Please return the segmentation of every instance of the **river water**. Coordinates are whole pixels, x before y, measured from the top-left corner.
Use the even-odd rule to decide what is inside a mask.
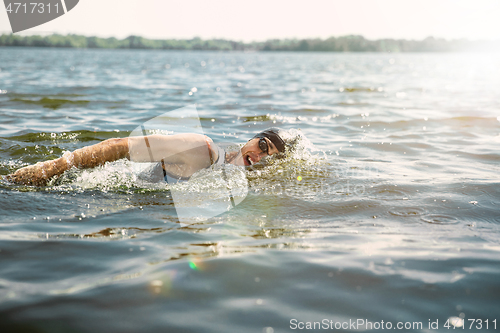
[[[127,137],[135,127],[168,111],[195,104],[204,133],[216,140],[243,143],[259,131],[275,125],[300,138],[300,152],[290,159],[245,172],[249,192],[238,206],[220,215],[191,223],[180,223],[165,184],[145,185],[129,175],[130,161],[119,161],[91,170],[72,170],[45,188],[19,186],[0,179],[0,327],[2,331],[61,332],[282,332],[306,330],[352,330],[389,329],[405,331],[448,331],[447,320],[469,330],[493,331],[500,322],[498,296],[500,292],[500,58],[494,54],[239,53],[21,48],[0,48],[0,175],[112,137]]]

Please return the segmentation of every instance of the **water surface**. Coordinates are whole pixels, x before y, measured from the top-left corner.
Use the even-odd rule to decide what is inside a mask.
[[[363,320],[375,322],[422,322],[422,328],[411,331],[429,331],[429,322],[439,321],[439,331],[450,317],[472,319],[498,323],[500,200],[500,60],[495,54],[388,54],[236,53],[0,48],[0,175],[5,175],[22,166],[61,156],[64,151],[77,149],[113,137],[125,137],[143,122],[168,111],[196,103],[204,131],[216,141],[246,142],[256,132],[271,126],[304,133],[303,152],[297,160],[247,172],[249,192],[243,203],[226,213],[206,221],[184,224],[177,221],[174,205],[165,188],[141,184],[127,173],[128,162],[119,161],[94,170],[73,170],[46,188],[35,188],[0,182],[0,327],[9,331],[63,332],[156,332],[160,331],[207,332],[290,332],[292,318],[298,322]]]

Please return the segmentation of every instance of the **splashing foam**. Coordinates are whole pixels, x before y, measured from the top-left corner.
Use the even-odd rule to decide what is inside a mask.
[[[75,168],[70,169],[57,179],[52,180],[49,185],[52,185],[56,190],[67,191],[75,191],[79,192],[87,190],[99,190],[103,192],[131,192],[138,188],[145,188],[153,190],[160,189],[158,184],[147,183],[139,179],[134,171],[133,163],[127,160],[120,160],[115,162],[107,163],[102,166],[91,169],[80,170]],[[161,189],[165,189],[164,184]]]

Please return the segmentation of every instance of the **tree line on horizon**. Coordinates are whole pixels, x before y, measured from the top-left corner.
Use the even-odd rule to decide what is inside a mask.
[[[64,35],[55,34],[47,36],[20,36],[12,34],[2,34],[0,38],[0,46],[21,47],[52,47],[75,48],[104,49],[147,49],[170,50],[199,50],[222,51],[281,51],[316,52],[452,52],[485,49],[499,48],[499,41],[470,41],[465,39],[453,40],[438,39],[431,37],[421,40],[388,39],[370,40],[358,35],[353,35],[320,39],[274,39],[261,42],[243,42],[220,39],[213,39],[205,40],[198,38],[179,40],[175,39],[159,40],[148,39],[140,36],[130,36],[124,39],[110,38],[88,37],[74,34]]]

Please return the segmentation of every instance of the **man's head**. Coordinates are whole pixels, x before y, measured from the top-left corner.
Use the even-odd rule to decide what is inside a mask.
[[[244,165],[249,166],[259,162],[263,157],[272,155],[277,153],[281,153],[285,151],[285,143],[279,134],[279,129],[275,128],[270,128],[257,134],[242,147],[241,150]]]

